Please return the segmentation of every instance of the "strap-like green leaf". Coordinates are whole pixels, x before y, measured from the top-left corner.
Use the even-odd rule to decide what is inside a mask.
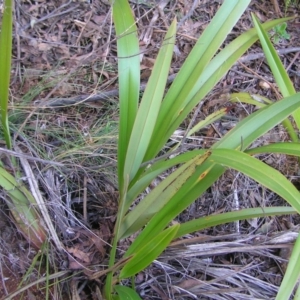
[[[290,295],[291,295],[295,286],[299,280],[300,268],[300,234],[299,234],[293,249],[291,256],[289,260],[288,266],[284,277],[277,295],[275,300],[281,300],[290,299]],[[299,296],[299,289],[298,287],[297,295]],[[295,297],[294,299],[300,299]]]
[[[236,150],[228,149],[216,149],[212,151],[212,155],[208,158],[213,162],[237,170],[250,177],[279,195],[293,206],[298,213],[300,213],[300,194],[293,184],[278,171],[255,158],[252,157],[245,153]]]
[[[119,126],[118,159],[119,190],[123,191],[124,187],[124,167],[128,144],[137,112],[140,88],[140,66],[139,43],[137,35],[137,29],[133,15],[129,4],[127,0],[115,0],[113,3],[113,17],[117,38],[118,64],[119,88],[120,115]]]
[[[187,136],[189,137],[190,136],[201,129],[207,126],[220,119],[221,119],[221,117],[226,115],[228,113],[228,109],[227,108],[223,108],[219,110],[214,112],[206,117],[205,119],[199,122],[189,131]]]
[[[283,96],[286,97],[296,94],[293,84],[288,75],[274,47],[271,42],[269,37],[267,33],[259,22],[257,18],[252,14],[252,18],[259,36],[266,58],[271,69],[274,77]],[[298,137],[294,131],[291,122],[288,120],[284,120],[283,124],[287,129],[293,141],[298,141]],[[297,125],[298,129],[300,128],[300,109],[294,112],[293,116]]]
[[[125,162],[124,172],[124,176],[129,176],[129,181],[133,178],[140,167],[149,144],[160,107],[164,92],[171,62],[175,40],[176,26],[176,20],[174,20],[171,25],[167,33],[158,55],[140,105],[131,135]]]
[[[260,110],[249,116],[242,121],[216,144],[212,147],[215,149],[226,148],[232,149],[245,148],[263,134],[278,124],[300,106],[300,99],[299,94],[297,94],[270,105]],[[169,201],[161,210],[157,210],[156,214],[132,245],[132,247],[137,247],[153,235],[157,234],[161,230],[175,217],[198,197],[208,188],[212,185],[215,180],[223,173],[224,168],[220,166],[214,166],[214,162],[205,161],[203,165],[198,167],[195,172],[195,176],[199,176],[207,172],[209,173],[201,180],[201,184],[194,185],[197,177],[189,178],[185,184]],[[199,150],[177,156],[173,159],[156,163],[146,171],[149,180],[158,173],[176,164],[182,163],[191,159],[201,152]],[[130,214],[132,216],[135,214],[134,209]],[[127,230],[121,229],[122,233]],[[137,186],[135,192],[139,191]],[[142,205],[141,202],[137,206]],[[125,224],[121,226],[129,226]]]
[[[254,105],[260,108],[264,107],[268,104],[270,104],[274,103],[265,97],[259,95],[255,95],[241,92],[242,93],[234,93],[230,94],[230,101],[234,103],[245,103],[249,104]]]
[[[118,238],[124,238],[136,232],[146,224],[151,219],[153,215],[163,207],[178,191],[185,183],[194,173],[197,166],[202,164],[206,160],[211,153],[207,152],[205,154],[201,154],[190,160],[190,161],[183,165],[170,175],[150,193],[140,202],[138,206],[125,217],[122,223],[122,226]]]
[[[161,149],[169,138],[190,112],[211,90],[230,68],[239,58],[258,38],[257,33],[255,29],[251,29],[237,38],[222,50],[207,66],[202,73],[192,73],[194,69],[182,68],[176,78],[173,84],[169,90],[163,102],[162,106],[150,145],[144,160],[146,161],[154,158]],[[265,23],[263,27],[267,30],[286,20],[286,18]],[[197,51],[201,46],[200,44],[193,53],[197,57]],[[182,91],[177,91],[178,84],[183,87]],[[207,64],[200,59],[199,64]],[[191,89],[190,85],[193,81],[193,86]],[[223,5],[226,5],[226,0]],[[212,51],[211,49],[206,51]],[[190,88],[184,88],[188,86]]]
[[[283,142],[281,143],[276,143],[268,145],[250,149],[245,151],[247,153],[253,155],[253,154],[270,153],[280,153],[288,155],[296,156],[300,156],[300,143],[289,143]]]
[[[280,123],[300,107],[300,92],[292,96],[287,97],[279,101],[265,107],[252,114],[243,120],[223,138],[212,147],[215,148],[224,148],[237,149],[241,147],[241,145],[244,150],[246,148],[258,138],[275,126]]]
[[[179,228],[179,224],[177,224],[161,232],[155,237],[146,243],[139,249],[135,252],[130,254],[127,252],[125,256],[129,256],[129,255],[133,254],[133,256],[130,260],[124,267],[121,271],[119,278],[122,279],[127,278],[133,276],[139,272],[144,269],[154,261],[167,247],[176,234]]]
[[[261,217],[272,216],[287,214],[295,214],[296,210],[291,207],[266,207],[262,208],[252,208],[235,211],[214,215],[203,217],[181,224],[179,229],[177,233],[174,238],[175,239],[191,233],[211,227],[240,220],[242,220]]]
[[[11,142],[10,131],[8,121],[8,114],[7,110],[8,106],[9,91],[10,75],[11,66],[12,38],[12,13],[13,1],[9,0],[5,0],[4,4],[4,8],[2,20],[2,24],[0,34],[0,101],[1,119],[5,140],[8,148],[11,149],[12,145]]]
[[[271,42],[269,37],[267,33],[254,14],[252,14],[252,19],[254,23],[256,29],[267,60],[270,67],[280,90],[283,96],[286,97],[293,95],[296,92],[293,85],[274,47]]]

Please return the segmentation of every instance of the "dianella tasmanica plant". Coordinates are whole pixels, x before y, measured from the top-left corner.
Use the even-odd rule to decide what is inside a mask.
[[[292,114],[298,127],[298,110],[300,106],[300,96],[291,90],[283,94],[284,99],[274,103],[269,103],[243,120],[209,149],[193,150],[173,156],[175,147],[166,155],[159,157],[167,142],[175,131],[192,110],[213,88],[232,66],[254,42],[266,35],[265,31],[289,19],[274,20],[261,25],[253,16],[254,28],[242,34],[220,51],[220,47],[249,4],[251,0],[225,0],[217,13],[205,30],[182,66],[171,86],[165,95],[167,79],[172,57],[176,34],[176,19],[172,22],[161,45],[154,67],[141,101],[139,97],[140,87],[140,68],[138,39],[134,16],[127,0],[114,0],[113,5],[113,18],[117,36],[120,114],[118,158],[119,206],[110,256],[109,268],[110,272],[107,277],[104,292],[105,299],[141,299],[133,288],[122,285],[122,280],[133,276],[144,269],[154,261],[174,239],[204,228],[238,220],[256,217],[300,212],[300,195],[297,189],[279,172],[252,156],[251,154],[272,151],[300,156],[296,131],[288,117]],[[247,209],[201,218],[181,224],[171,225],[172,220],[191,204],[225,172],[226,168],[231,168],[243,173],[278,194],[289,203],[292,207],[274,207]],[[284,123],[294,143],[273,145],[271,149],[248,149],[253,142],[279,123]],[[130,207],[137,198],[158,175],[175,166],[179,167],[166,178],[135,206]],[[139,234],[120,260],[116,263],[117,245],[120,240],[138,232]],[[192,133],[209,124],[227,113],[226,109],[222,109],[195,126],[188,134]],[[299,271],[299,267],[289,278],[289,287],[283,287],[287,293],[291,293],[295,284]]]

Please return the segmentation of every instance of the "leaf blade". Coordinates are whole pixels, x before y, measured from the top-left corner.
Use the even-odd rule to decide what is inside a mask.
[[[252,13],[252,19],[256,29],[267,60],[270,67],[281,92],[284,97],[292,96],[296,92],[292,83],[273,45],[272,44],[268,35],[258,20],[256,16]]]
[[[180,227],[177,233],[174,238],[175,239],[191,233],[205,229],[211,227],[223,224],[241,220],[261,217],[281,215],[284,214],[295,214],[296,210],[291,207],[265,207],[263,208],[252,208],[235,211],[224,213],[217,215],[213,215],[189,221],[180,225]]]
[[[295,156],[300,156],[300,144],[291,142],[292,143],[281,142],[283,143],[276,143],[268,145],[250,149],[246,150],[245,152],[251,155],[265,153],[278,153]]]
[[[223,148],[232,149],[237,149],[241,147],[245,148],[266,132],[278,124],[296,109],[300,106],[300,98],[297,94],[270,105],[269,105],[249,116],[242,121],[234,128],[224,136],[222,140],[214,145],[211,149],[219,149]],[[143,236],[155,234],[155,233],[159,232],[159,228],[163,228],[178,214],[196,199],[200,195],[224,172],[224,168],[215,165],[206,161],[197,172],[198,176],[203,172],[210,170],[208,174],[201,183],[201,185],[193,187],[183,187],[190,191],[186,194],[179,190],[178,195],[173,197],[169,201],[153,218],[147,226],[146,233],[142,232]],[[152,172],[154,176],[158,173],[175,164],[183,163],[202,151],[198,150],[187,154],[180,155],[171,160],[159,162],[148,169],[145,173],[147,175]],[[140,240],[146,239],[146,237],[138,237],[136,241],[136,245],[140,244]],[[181,197],[185,200],[180,203],[180,199],[176,197]],[[163,220],[164,218],[169,218],[165,223]],[[191,182],[189,184],[193,185],[195,183]],[[135,186],[137,192],[139,189]],[[149,180],[152,179],[150,175]],[[176,202],[172,203],[168,203],[174,201]],[[134,209],[132,213],[134,215]],[[136,183],[138,186],[139,182]]]
[[[291,256],[289,260],[288,266],[286,271],[282,282],[280,286],[280,288],[276,297],[276,300],[287,299],[289,299],[291,294],[299,279],[300,271],[300,261],[299,257],[300,253],[300,235],[298,235],[298,237],[294,246]],[[298,289],[297,293],[299,296],[299,286]],[[298,298],[293,298],[296,299]]]
[[[180,167],[163,181],[144,198],[132,211],[127,214],[122,222],[122,225],[119,234],[118,239],[124,238],[136,232],[144,226],[152,217],[158,211],[172,198],[188,179],[195,171],[196,167],[201,164],[207,159],[210,154],[211,153],[207,152],[206,153],[198,155]]]
[[[276,50],[272,44],[268,35],[254,14],[252,14],[252,19],[255,25],[264,52],[269,65],[272,71],[272,73],[281,92],[284,98],[295,94],[296,92],[292,82],[289,77],[276,51]],[[294,141],[298,141],[298,138],[293,129],[292,125],[289,120],[285,120],[283,124],[287,129],[291,137]],[[300,109],[294,112],[293,116],[297,125],[298,129],[300,128]]]
[[[154,261],[166,248],[174,237],[179,228],[179,224],[177,224],[163,231],[135,252],[130,260],[124,267],[121,271],[119,278],[122,279],[127,278],[133,276],[139,272],[144,269]],[[127,257],[128,255],[126,251],[125,257]]]
[[[159,116],[157,125],[155,126],[153,137],[151,141],[151,146],[147,152],[144,161],[150,160],[154,158],[169,138],[188,114],[193,107],[202,100],[213,87],[226,73],[237,60],[258,38],[255,28],[253,28],[237,38],[222,50],[208,65],[201,76],[199,74],[195,75],[189,74],[189,76],[181,76],[180,71],[163,101],[162,109]],[[172,88],[173,84],[177,84],[176,79],[184,84],[188,84],[184,80],[196,80],[193,87],[196,91],[192,98],[187,96],[183,97],[179,97],[179,93],[173,92]],[[277,24],[286,20],[286,18],[284,19],[271,21],[263,24],[263,28],[270,29]],[[183,102],[182,99],[190,99]]]
[[[214,145],[213,148],[225,148],[238,149],[242,143],[244,149],[246,148],[259,137],[275,126],[280,123],[300,107],[300,93],[287,97],[279,101],[265,107],[257,111],[238,123],[238,125],[225,135],[225,137]]]
[[[118,67],[119,81],[119,101],[120,105],[119,128],[118,153],[118,165],[119,191],[124,189],[125,180],[123,176],[124,171],[125,159],[132,129],[136,116],[138,107],[140,84],[140,72],[139,49],[137,34],[137,29],[131,8],[127,0],[115,0],[113,6],[113,17],[117,38]]]
[[[164,92],[171,61],[172,57],[173,49],[175,42],[176,24],[176,20],[174,20],[171,25],[167,33],[157,58],[143,97],[136,118],[129,141],[128,150],[125,161],[124,173],[123,177],[129,175],[129,181],[134,177],[139,168],[149,144],[158,113],[159,113],[160,105]]]
[[[212,150],[212,154],[209,159],[213,162],[229,167],[241,172],[246,175],[250,177],[271,190],[279,195],[284,199],[300,214],[300,194],[293,184],[283,176],[280,172],[258,160],[252,157],[245,153],[236,150],[228,149],[216,149]]]

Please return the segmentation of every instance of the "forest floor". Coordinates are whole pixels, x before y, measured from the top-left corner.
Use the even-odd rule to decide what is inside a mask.
[[[118,78],[116,44],[109,1],[37,1],[15,1],[12,77],[10,91],[10,122],[14,136],[14,143],[31,156],[63,164],[59,166],[35,161],[30,162],[65,250],[61,252],[49,243],[46,250],[48,255],[40,255],[46,249],[36,250],[18,231],[4,201],[0,202],[0,299],[101,299],[102,278],[90,280],[91,273],[105,269],[117,208],[118,193],[116,163],[118,124]],[[299,218],[293,215],[249,220],[218,226],[187,236],[191,240],[184,246],[170,246],[157,261],[136,277],[135,287],[143,299],[274,299],[285,271],[287,261],[298,231]],[[141,72],[142,86],[147,83],[162,39],[175,16],[178,20],[177,38],[170,75],[176,74],[199,37],[223,2],[219,0],[166,0],[130,2],[137,21],[141,55]],[[177,218],[175,222],[183,222],[200,217],[241,208],[286,205],[281,198],[238,172],[229,169],[211,188]],[[260,95],[275,101],[281,98],[259,43],[255,43],[233,67],[206,98],[195,120],[203,119],[209,114],[228,105],[228,94],[243,92]],[[296,90],[300,91],[300,20],[296,18],[287,23],[286,35],[275,30],[271,32],[272,39]],[[285,16],[298,16],[299,10],[297,3],[292,3],[286,9],[284,2],[254,0],[226,39],[225,44],[252,27],[250,12],[255,13],[261,22]],[[189,142],[206,149],[236,124],[231,120],[222,120],[197,133]],[[266,163],[279,170],[296,185],[300,186],[298,160],[282,155],[267,155],[262,158]],[[288,137],[282,127],[278,126],[264,137],[259,143],[287,141]],[[235,120],[241,120],[256,108],[237,104],[233,110]],[[31,284],[46,274],[61,274],[51,280],[50,290],[45,289],[45,279],[38,284]],[[180,139],[191,121],[192,115],[173,135],[174,140]],[[198,245],[196,252],[187,252],[187,245]],[[6,163],[5,155],[1,154],[2,161]],[[121,247],[131,242],[128,238]],[[9,297],[17,290],[16,296]]]

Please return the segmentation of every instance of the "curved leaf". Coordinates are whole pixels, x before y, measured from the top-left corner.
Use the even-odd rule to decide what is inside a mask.
[[[286,97],[295,94],[295,90],[293,84],[288,75],[274,47],[271,42],[269,37],[267,33],[262,26],[255,15],[252,12],[252,19],[254,23],[256,29],[267,60],[270,67],[280,90],[283,96]]]
[[[280,153],[288,155],[296,156],[300,156],[300,143],[296,143],[290,142],[292,143],[281,142],[283,143],[276,143],[268,145],[255,148],[249,149],[245,151],[246,153],[251,155],[265,153]]]
[[[187,137],[191,136],[193,134],[203,128],[211,124],[217,120],[221,119],[221,117],[225,116],[228,112],[228,108],[223,108],[219,110],[214,112],[206,117],[205,119],[199,122],[188,132]]]
[[[263,108],[252,114],[237,124],[237,126],[230,131],[218,142],[214,144],[213,148],[226,148],[237,149],[241,147],[241,145],[244,150],[246,148],[258,138],[275,126],[280,123],[300,107],[300,93],[285,98],[280,101],[274,103]]]
[[[266,207],[262,208],[254,208],[244,209],[236,211],[203,217],[181,224],[179,229],[177,233],[174,238],[175,239],[191,233],[211,227],[240,220],[242,220],[260,217],[273,216],[287,214],[295,214],[296,210],[291,207]]]
[[[237,124],[235,128],[228,132],[220,141],[213,145],[213,149],[226,148],[231,149],[246,148],[257,139],[290,115],[300,106],[300,93],[286,98],[280,101],[267,106],[252,114]],[[128,199],[126,199],[127,210],[132,201],[138,194],[142,192],[147,185],[159,174],[171,167],[185,162],[204,152],[204,150],[195,150],[190,152],[179,155],[169,160],[156,162],[151,166],[147,168],[145,172],[141,175],[141,179],[135,183],[128,193]],[[254,148],[248,151],[255,151]],[[298,146],[290,146],[295,148]]]
[[[213,162],[237,170],[250,177],[279,195],[284,199],[300,213],[300,193],[293,184],[278,171],[255,158],[252,157],[242,152],[236,150],[226,149],[216,149],[212,151],[212,155],[208,158]]]
[[[254,105],[260,108],[264,107],[268,104],[272,104],[273,102],[266,98],[259,95],[255,95],[241,92],[242,93],[234,93],[230,94],[230,101],[234,103],[245,103],[249,104]]]

